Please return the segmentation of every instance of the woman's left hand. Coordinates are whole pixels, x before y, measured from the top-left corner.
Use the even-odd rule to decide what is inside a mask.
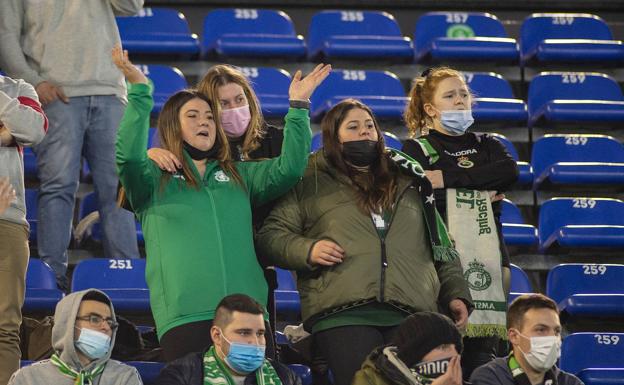
[[[467,325],[468,319],[468,310],[465,303],[460,299],[453,299],[449,305],[449,309],[456,326],[461,330],[465,329]]]
[[[440,189],[444,188],[444,183],[443,174],[441,170],[425,170],[425,174],[427,178],[428,178],[434,189]]]
[[[302,79],[302,74],[301,70],[298,70],[293,77],[289,90],[289,99],[294,100],[308,100],[318,85],[322,83],[324,79],[328,76],[331,70],[331,65],[327,64],[327,65],[321,63],[315,67],[315,69]]]
[[[493,203],[499,201],[500,201],[506,198],[505,194],[501,193],[499,194],[498,195],[496,191],[489,191],[489,194],[491,203]]]

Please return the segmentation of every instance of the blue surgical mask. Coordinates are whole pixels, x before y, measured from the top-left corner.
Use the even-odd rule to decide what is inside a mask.
[[[80,329],[80,334],[74,345],[84,354],[91,359],[99,359],[105,356],[109,351],[110,347],[111,337],[101,332],[85,328]]]
[[[456,135],[460,135],[464,134],[469,127],[474,123],[474,119],[471,110],[445,110],[441,112],[440,124],[451,134]]]
[[[253,372],[259,368],[263,364],[265,357],[265,346],[261,345],[230,342],[224,335],[221,331],[222,338],[229,343],[229,352],[226,357],[227,364],[235,371],[239,373],[246,374]]]

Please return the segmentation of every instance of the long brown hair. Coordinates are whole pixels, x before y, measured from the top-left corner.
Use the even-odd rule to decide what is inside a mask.
[[[222,64],[211,67],[198,84],[198,90],[206,95],[210,100],[214,100],[215,107],[213,111],[220,122],[221,108],[219,101],[218,88],[227,84],[234,83],[242,87],[249,105],[251,119],[244,137],[241,153],[245,160],[249,159],[249,154],[260,146],[260,142],[264,137],[266,133],[264,119],[257,98],[246,77],[237,69],[231,66]]]
[[[396,170],[385,149],[384,137],[370,108],[358,100],[352,99],[345,99],[337,104],[328,111],[320,123],[323,137],[323,150],[325,155],[334,167],[351,179],[356,189],[358,207],[366,213],[374,212],[378,213],[382,210],[387,210],[391,208],[396,194]],[[377,149],[379,156],[378,161],[371,165],[368,172],[361,172],[346,163],[342,154],[342,146],[339,139],[339,127],[345,119],[348,112],[354,109],[361,109],[367,112],[372,119],[378,136]]]
[[[161,146],[175,155],[182,162],[182,172],[188,184],[196,188],[199,186],[199,182],[192,171],[190,164],[187,163],[183,154],[183,140],[181,132],[181,127],[179,115],[181,108],[189,101],[196,98],[206,102],[214,112],[214,103],[205,95],[197,90],[187,89],[178,92],[171,96],[165,103],[159,115],[157,125]],[[216,136],[215,145],[219,142],[220,148],[216,158],[219,162],[219,166],[228,174],[232,176],[236,182],[242,185],[242,180],[231,159],[227,138],[220,124],[219,119],[215,119]],[[163,185],[172,176],[168,173],[164,173],[162,181]]]
[[[433,98],[439,83],[445,79],[452,77],[456,77],[463,80],[463,75],[458,71],[448,67],[436,67],[428,70],[426,76],[415,78],[411,89],[408,95],[410,99],[407,107],[404,112],[404,120],[409,131],[410,136],[414,137],[427,134],[429,129],[433,124],[432,119],[425,113],[424,106],[427,103],[433,103]]]

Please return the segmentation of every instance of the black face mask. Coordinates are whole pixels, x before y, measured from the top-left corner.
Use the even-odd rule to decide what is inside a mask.
[[[216,158],[221,146],[220,145],[219,137],[217,136],[213,145],[211,149],[204,151],[196,148],[191,145],[184,140],[183,143],[184,148],[188,153],[193,160],[201,160],[209,158]]]
[[[450,363],[451,357],[442,359],[431,361],[417,363],[410,369],[415,375],[420,376],[423,383],[426,384],[430,384],[435,379],[445,374],[447,370]]]
[[[377,146],[378,142],[369,140],[360,140],[358,141],[351,141],[342,143],[342,151],[344,159],[353,165],[359,167],[364,167],[372,165],[379,158],[379,154],[377,150]]]

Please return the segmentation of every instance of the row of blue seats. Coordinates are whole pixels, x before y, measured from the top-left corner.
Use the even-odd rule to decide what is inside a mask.
[[[306,57],[311,60],[352,59],[360,58],[423,62],[456,60],[505,62],[526,64],[555,62],[595,62],[616,64],[624,62],[624,47],[620,41],[614,40],[608,25],[596,15],[575,13],[535,13],[525,19],[521,28],[520,43],[509,37],[502,23],[493,14],[477,12],[429,12],[419,18],[415,25],[414,41],[403,35],[394,17],[386,12],[350,10],[329,10],[316,13],[310,23],[306,40],[296,33],[293,22],[285,12],[277,10],[228,8],[212,10],[204,19],[202,42],[191,32],[184,15],[171,8],[145,8],[138,16],[117,18],[123,45],[132,53],[151,54],[181,54],[206,57],[285,57],[297,60]]]

